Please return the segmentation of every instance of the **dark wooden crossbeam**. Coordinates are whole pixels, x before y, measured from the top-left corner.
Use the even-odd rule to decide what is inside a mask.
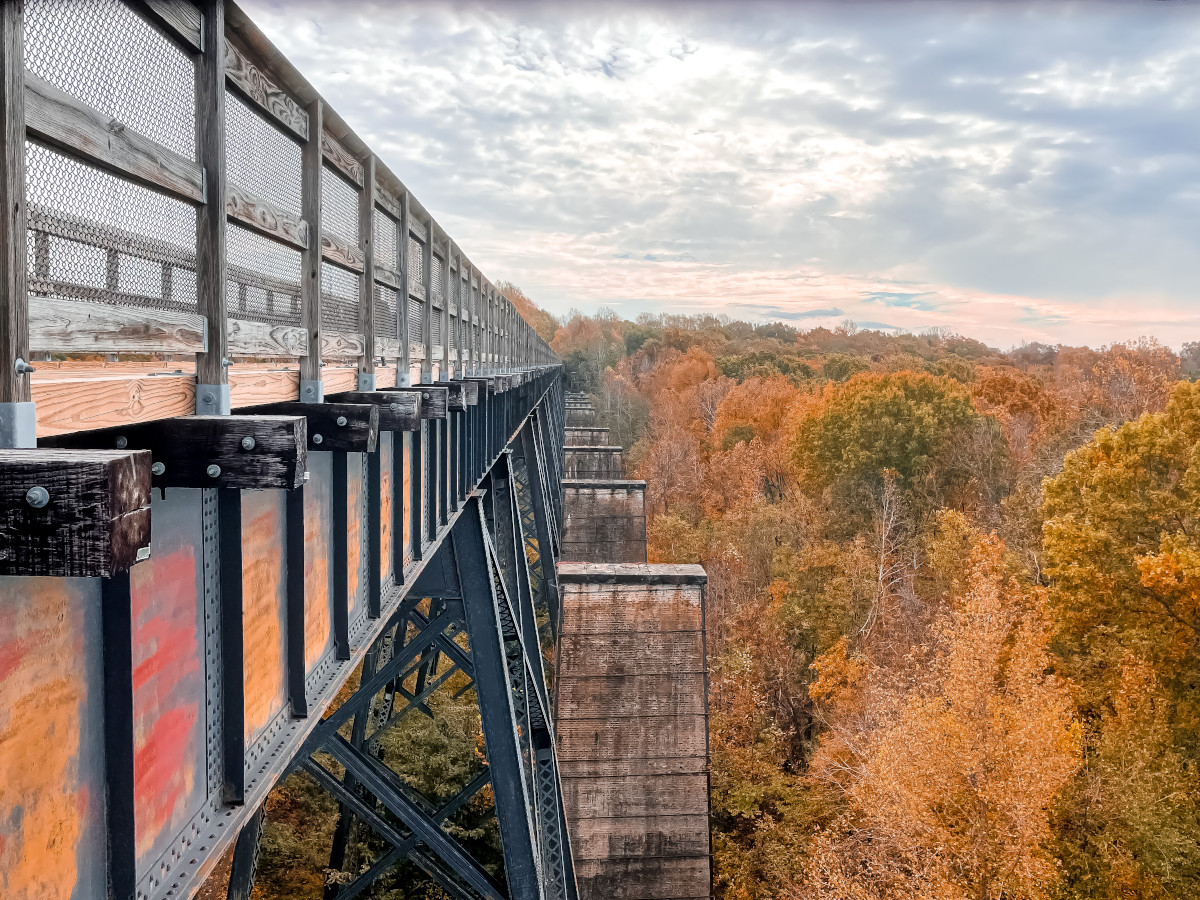
[[[255,415],[271,415],[304,416],[307,421],[307,448],[311,451],[375,452],[378,445],[380,407],[374,404],[284,402],[255,407],[248,412]]]
[[[151,455],[143,451],[0,450],[0,575],[80,577],[108,577],[127,569],[147,554],[150,542]]]
[[[392,387],[383,389],[386,393],[397,394],[407,394],[417,396],[420,402],[420,418],[425,419],[439,419],[446,418],[448,409],[448,397],[445,385],[424,384],[419,386],[407,387]]]
[[[85,432],[79,432],[41,439],[42,446],[83,449],[150,450],[153,456],[153,486],[162,488],[179,487],[199,488],[208,487],[255,489],[293,489],[302,484],[306,468],[307,424],[304,417],[285,415],[240,415],[236,416],[190,416]]]
[[[332,403],[359,404],[374,405],[378,410],[378,430],[398,432],[420,430],[421,411],[420,406],[421,400],[419,394],[403,393],[389,390],[355,391],[342,392],[326,396],[326,400]]]
[[[466,407],[466,393],[464,384],[460,381],[440,381],[435,383],[436,387],[445,389],[447,393],[447,409],[451,411],[465,411]]]

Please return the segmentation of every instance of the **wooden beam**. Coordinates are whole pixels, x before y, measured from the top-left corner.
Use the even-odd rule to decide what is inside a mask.
[[[306,222],[292,213],[256,196],[251,192],[236,184],[227,183],[226,207],[228,217],[267,237],[300,250],[308,249],[309,230]]]
[[[364,338],[364,347],[359,359],[359,372],[364,375],[364,380],[369,381],[373,379],[377,352],[375,345],[375,321],[374,218],[376,202],[375,156],[369,154],[361,161],[364,173],[362,189],[358,192],[359,208],[359,240],[363,261],[363,267],[359,293],[359,330]],[[373,388],[375,384],[366,384],[361,386]]]
[[[84,452],[40,449],[0,450],[0,575],[75,577],[107,577],[131,567],[150,544],[151,454],[125,451]]]
[[[273,415],[304,416],[307,421],[308,451],[375,452],[378,445],[379,419],[379,405],[373,404],[284,402],[254,408],[246,412],[258,415]]]
[[[398,248],[399,294],[398,299],[399,339],[401,346],[399,365],[404,376],[397,379],[397,386],[410,384],[411,378],[411,365],[409,307],[408,303],[411,281],[409,273],[410,217],[410,194],[406,191],[400,199],[401,209]]]
[[[378,283],[386,286],[398,291],[402,291],[401,282],[401,274],[394,269],[376,259],[374,265],[374,280]]]
[[[426,242],[427,238],[428,232],[424,224],[418,220],[417,216],[410,210],[409,223],[408,227],[412,236],[422,243]]]
[[[443,419],[447,417],[448,403],[447,387],[443,386],[436,386],[432,384],[423,384],[419,386],[403,387],[397,387],[386,389],[390,393],[406,394],[418,397],[420,404],[420,419]]]
[[[31,349],[58,352],[130,352],[143,353],[166,352],[199,353],[205,350],[207,323],[203,316],[169,309],[156,309],[46,297],[34,294],[29,297],[29,341]]]
[[[310,132],[309,116],[292,97],[276,85],[268,75],[252,62],[233,44],[225,38],[224,43],[224,59],[225,73],[229,83],[237,89],[239,94],[247,98],[279,125],[302,140],[307,140]]]
[[[379,429],[383,431],[410,432],[420,431],[420,395],[400,393],[390,390],[368,392],[350,391],[331,394],[327,399],[333,403],[372,404],[379,408]]]
[[[437,381],[436,387],[447,390],[447,409],[451,411],[465,411],[467,405],[465,384],[460,381],[447,381]]]
[[[191,414],[195,408],[195,379],[192,374],[170,375],[132,375],[90,376],[81,374],[73,377],[35,378],[32,385],[32,397],[37,406],[37,436],[41,438],[82,430]]]
[[[300,359],[300,400],[307,402],[321,401],[319,386],[321,379],[321,329],[322,251],[317,240],[309,240],[309,246],[301,253],[301,324],[306,329],[308,354]],[[323,106],[319,97],[308,106],[309,135],[302,147],[302,214],[309,227],[310,235],[321,235],[322,177],[323,169],[321,145]]]
[[[60,436],[44,440],[45,444],[62,448],[95,449],[113,448],[151,451],[157,471],[152,474],[154,487],[269,489],[294,489],[303,483],[306,466],[307,431],[305,418],[280,415],[192,416]]]
[[[377,205],[395,219],[399,219],[401,215],[400,200],[387,189],[380,181],[377,176],[375,180],[376,198]]]
[[[346,359],[359,357],[363,355],[366,346],[364,336],[360,334],[344,332],[324,331],[321,337],[321,358],[333,359],[337,358]]]
[[[141,0],[137,5],[144,14],[170,36],[195,52],[203,49],[202,26],[200,11],[193,3],[176,0]]]
[[[196,163],[133,131],[118,121],[82,103],[31,72],[27,72],[25,93],[27,130],[30,135],[99,167],[192,204],[204,204],[204,170]]]
[[[360,274],[364,272],[364,259],[362,251],[331,232],[327,231],[321,231],[321,255],[326,260]]]
[[[207,352],[196,355],[197,384],[214,387],[212,391],[201,391],[197,396],[198,411],[209,413],[227,413],[229,409],[228,373],[225,365],[227,352],[226,295],[227,265],[227,213],[226,192],[225,87],[224,66],[225,0],[203,0],[200,7],[203,18],[203,49],[196,68],[196,111],[198,160],[210,177],[205,178],[206,204],[199,209],[197,225],[197,311],[209,321],[209,338]],[[207,405],[210,394],[214,399],[213,405]]]
[[[228,320],[227,351],[231,356],[258,356],[303,357],[308,351],[307,333],[304,328],[293,326],[275,325],[233,318]]]
[[[17,359],[29,361],[27,305],[27,240],[26,236],[25,109],[24,21],[23,4],[3,2],[0,6],[0,206],[5,212],[0,218],[0,445],[32,446],[32,435],[24,435],[32,410],[8,406],[31,401],[29,375],[17,372]]]
[[[353,155],[346,151],[338,141],[326,131],[322,130],[321,135],[322,154],[326,160],[341,172],[357,187],[361,188],[364,182],[363,168],[361,164]]]

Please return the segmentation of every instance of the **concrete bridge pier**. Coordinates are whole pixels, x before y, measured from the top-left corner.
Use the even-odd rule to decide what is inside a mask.
[[[554,703],[564,808],[571,837],[580,900],[702,900],[711,896],[711,846],[709,829],[706,659],[704,632],[705,573],[702,567],[646,564],[645,481],[626,480],[621,448],[608,444],[608,430],[595,427],[595,410],[585,396],[567,394],[562,562],[556,566],[562,612]]]

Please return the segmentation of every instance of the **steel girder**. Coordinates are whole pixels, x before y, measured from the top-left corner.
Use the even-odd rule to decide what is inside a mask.
[[[558,615],[553,563],[557,539],[554,455],[543,450],[553,424],[532,415],[475,492],[468,497],[462,514],[364,661],[359,688],[315,729],[294,762],[339,801],[340,815],[331,852],[331,868],[342,868],[349,845],[369,833],[383,840],[388,848],[349,884],[331,884],[325,896],[354,900],[402,861],[414,863],[453,897],[523,900],[578,900],[563,806],[538,618],[557,629]],[[384,763],[379,742],[411,713],[435,716],[426,702],[455,675],[469,679],[455,695],[476,691],[488,766],[451,798],[440,803],[421,794]],[[443,827],[488,784],[492,789],[504,864],[503,885]],[[229,896],[248,897],[257,855],[257,816],[238,845]],[[328,768],[330,758],[343,770],[340,775]],[[349,737],[338,731],[350,722]],[[415,675],[411,691],[404,684]]]

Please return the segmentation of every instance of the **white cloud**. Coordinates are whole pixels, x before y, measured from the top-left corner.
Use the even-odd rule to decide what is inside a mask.
[[[1175,344],[1198,337],[1196,225],[1200,190],[1200,10],[1160,4],[1025,5],[900,4],[627,6],[286,4],[260,0],[246,5],[255,20],[493,278],[513,279],[554,312],[606,303],[628,311],[650,306],[681,311],[733,308],[742,316],[836,308],[864,321],[882,317],[875,294],[923,292],[925,308],[888,307],[887,321],[908,327],[944,325],[998,344],[1027,339],[1103,342],[1151,332]]]

